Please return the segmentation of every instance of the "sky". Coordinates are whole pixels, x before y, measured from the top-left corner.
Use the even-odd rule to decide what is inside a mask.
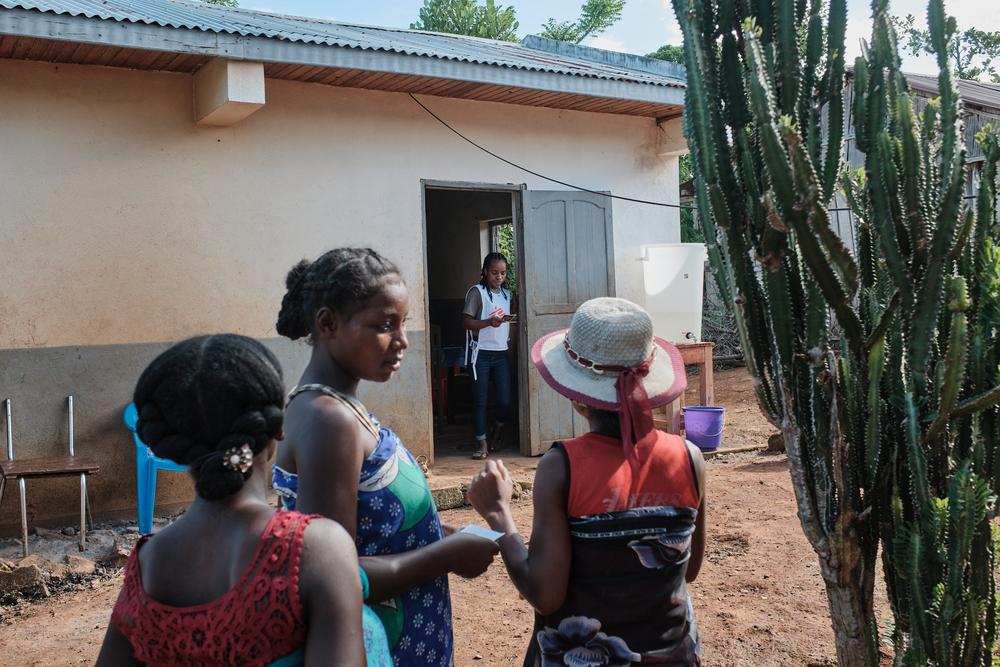
[[[384,27],[407,28],[417,17],[422,0],[239,0],[242,7],[287,14]],[[680,32],[669,0],[628,0],[620,21],[602,35],[587,40],[585,44],[601,48],[645,55],[666,43],[681,44]],[[582,0],[499,0],[498,4],[515,6],[520,25],[518,35],[537,34],[547,19],[572,20],[578,15]],[[1000,31],[1000,2],[996,0],[945,0],[947,12],[956,17],[960,29],[975,27],[982,30]],[[847,35],[848,63],[859,53],[861,40],[870,37],[870,4],[868,0],[848,0],[849,20]],[[889,0],[893,13],[902,16],[912,14],[918,18],[918,24],[923,25],[927,0]],[[915,58],[904,55],[904,70],[917,73],[937,73],[933,61],[929,56]]]

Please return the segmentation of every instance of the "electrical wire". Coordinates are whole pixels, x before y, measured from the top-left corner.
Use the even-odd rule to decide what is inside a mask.
[[[527,168],[501,156],[470,139],[457,130],[437,115],[415,97],[412,93],[408,93],[412,100],[426,112],[449,130],[468,143],[495,158],[507,164],[520,170],[545,180],[577,190],[614,199],[655,206],[674,208],[688,210],[696,210],[696,206],[673,204],[669,203],[652,201],[611,194],[594,190],[553,178]]]

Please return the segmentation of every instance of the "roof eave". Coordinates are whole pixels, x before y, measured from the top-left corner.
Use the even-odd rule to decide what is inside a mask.
[[[65,15],[21,9],[2,9],[0,13],[0,34],[115,47],[200,55],[232,59],[350,69],[436,78],[630,101],[682,106],[684,102],[684,90],[679,88],[520,69],[423,56],[231,34]]]

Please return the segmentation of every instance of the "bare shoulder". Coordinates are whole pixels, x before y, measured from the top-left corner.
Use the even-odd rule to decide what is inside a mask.
[[[310,522],[303,535],[303,546],[306,551],[333,557],[340,559],[347,556],[356,560],[356,549],[354,541],[346,530],[336,521],[322,517],[314,517]]]
[[[317,421],[328,430],[342,430],[349,429],[353,431],[360,428],[357,413],[342,400],[321,394],[312,401],[309,406],[315,413]]]
[[[339,456],[364,449],[364,438],[370,435],[360,423],[357,413],[342,401],[329,396],[321,394],[289,407],[289,434],[296,445],[296,451],[308,458],[325,453]]]
[[[337,522],[327,518],[313,517],[303,534],[302,570],[303,584],[302,589],[307,593],[312,590],[326,590],[331,584],[342,585],[345,579],[349,581],[357,577],[357,555],[354,541],[346,530]]]
[[[537,468],[535,475],[544,473],[547,477],[555,477],[559,479],[565,479],[566,475],[567,457],[561,446],[553,446],[541,456]]]
[[[561,447],[551,447],[540,459],[536,470],[534,496],[540,499],[555,493],[561,499],[567,483],[567,458]]]

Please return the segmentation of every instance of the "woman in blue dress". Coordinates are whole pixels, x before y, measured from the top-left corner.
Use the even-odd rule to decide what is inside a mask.
[[[386,382],[398,371],[408,344],[405,331],[408,308],[407,288],[396,266],[371,249],[335,248],[311,263],[304,261],[290,270],[276,328],[280,334],[294,340],[307,337],[313,346],[310,361],[288,399],[284,433],[274,470],[274,487],[285,503],[302,512],[321,514],[339,522],[353,537],[370,586],[368,602],[384,626],[395,666],[449,666],[454,662],[448,572],[474,578],[486,570],[498,549],[492,541],[466,534],[445,534],[422,469],[394,432],[378,423],[356,397],[360,381]]]

